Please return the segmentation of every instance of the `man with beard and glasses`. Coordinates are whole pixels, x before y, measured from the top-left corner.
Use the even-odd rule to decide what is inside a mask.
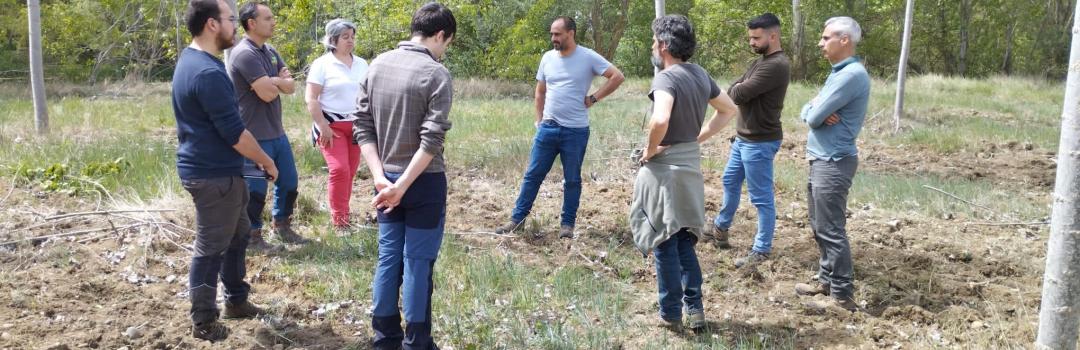
[[[692,329],[697,329],[706,325],[702,296],[702,274],[694,246],[705,229],[704,189],[700,145],[721,130],[737,114],[737,108],[702,67],[688,61],[696,50],[696,39],[692,25],[685,16],[669,15],[653,20],[652,62],[660,71],[653,80],[649,95],[653,102],[652,115],[649,122],[647,144],[640,159],[642,166],[637,173],[629,216],[629,220],[636,247],[643,253],[652,252],[655,259],[659,301],[659,315],[665,326],[675,329],[681,328],[684,306]],[[707,109],[710,105],[716,110],[708,125],[703,128]]]
[[[193,0],[188,5],[185,16],[187,28],[193,37],[191,44],[181,52],[174,73],[172,84],[172,100],[179,142],[177,150],[177,170],[183,186],[193,197],[197,228],[189,274],[189,292],[191,303],[192,333],[195,338],[216,341],[228,338],[229,329],[217,321],[219,314],[216,299],[219,275],[225,291],[224,318],[250,318],[264,312],[248,301],[250,286],[244,281],[246,249],[248,245],[250,224],[245,212],[248,199],[247,187],[241,176],[245,158],[249,159],[266,172],[270,180],[276,179],[278,171],[273,160],[262,150],[254,137],[245,128],[236,105],[236,95],[223,63],[217,56],[235,44],[236,18],[227,4],[220,0]]]
[[[562,164],[564,181],[562,214],[559,238],[572,238],[581,194],[582,183],[581,170],[590,133],[588,109],[616,90],[625,78],[620,70],[594,51],[575,42],[576,25],[572,17],[560,16],[553,21],[550,27],[551,42],[554,48],[543,55],[536,75],[537,83],[535,91],[535,127],[537,131],[534,139],[529,162],[518,197],[509,222],[495,230],[499,234],[510,234],[520,227],[530,212],[543,181],[558,155]],[[588,94],[593,78],[599,74],[608,79],[594,94]]]
[[[753,244],[748,254],[735,260],[736,268],[750,268],[767,259],[771,251],[776,219],[773,174],[773,163],[783,137],[781,117],[786,92],[790,79],[790,61],[780,46],[781,22],[773,13],[765,13],[747,22],[750,48],[760,56],[742,76],[729,87],[728,94],[738,107],[741,115],[736,124],[737,135],[732,141],[729,159],[722,177],[724,192],[722,205],[713,222],[712,239],[714,246],[723,249],[729,248],[728,231],[732,224],[739,204],[743,182],[746,182],[751,203],[758,209],[758,222]]]
[[[281,94],[292,94],[295,89],[294,79],[278,52],[267,42],[274,34],[276,21],[270,7],[262,3],[253,1],[244,4],[239,10],[239,20],[245,32],[244,36],[232,51],[228,69],[237,93],[240,112],[246,126],[256,138],[264,151],[273,158],[280,170],[280,177],[274,182],[271,235],[282,243],[305,243],[309,241],[292,230],[291,219],[298,196],[298,175],[290,142],[283,127]],[[247,212],[251,226],[251,250],[262,253],[280,251],[283,247],[270,244],[262,235],[263,221],[262,216],[268,192],[268,181],[260,178],[246,178],[250,197]]]

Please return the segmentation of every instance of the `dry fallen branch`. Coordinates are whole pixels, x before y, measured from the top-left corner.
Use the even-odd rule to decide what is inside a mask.
[[[108,215],[122,213],[140,213],[163,212],[172,212],[177,210],[175,209],[140,209],[136,210],[116,210],[100,211],[82,212],[65,214],[52,216],[44,218],[44,220],[48,221],[80,216],[99,215]]]
[[[515,238],[519,236],[511,234],[498,234],[493,232],[473,231],[471,232],[446,232],[453,235],[463,236],[474,235],[488,235],[493,236],[499,238]]]
[[[953,194],[937,188],[927,185],[921,185],[924,187],[938,192],[946,195],[960,201],[975,207],[983,209],[988,211],[996,216],[996,214],[993,210],[989,208],[972,202],[959,197]]]
[[[612,268],[606,265],[599,261],[594,261],[589,258],[578,249],[575,246],[574,250],[578,256],[585,260],[589,266],[597,266],[612,274],[617,275],[617,272]]]
[[[151,223],[138,223],[134,224],[118,227],[108,227],[84,230],[74,231],[42,236],[31,237],[0,243],[0,246],[4,246],[21,242],[28,241],[46,240],[48,239],[75,236],[90,233],[112,230],[117,231],[142,226],[148,225]]]
[[[1047,221],[1038,221],[1034,222],[1003,222],[999,223],[995,222],[965,222],[964,225],[971,225],[994,226],[1035,226],[1048,225],[1051,223]]]

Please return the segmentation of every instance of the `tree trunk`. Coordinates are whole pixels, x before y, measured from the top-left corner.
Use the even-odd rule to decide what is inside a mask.
[[[904,102],[905,84],[907,63],[910,46],[910,40],[913,18],[913,12],[914,0],[906,0],[904,28],[902,40],[902,45],[898,67],[897,84],[894,112],[894,132],[900,131],[900,121],[904,111],[903,106]]]
[[[665,15],[665,0],[654,0],[655,18],[659,18]],[[654,75],[659,74],[659,68],[654,67]]]
[[[960,21],[959,25],[960,35],[959,50],[957,62],[957,73],[961,76],[965,76],[966,72],[966,60],[968,51],[969,39],[969,27],[971,16],[971,6],[972,0],[960,0]]]
[[[603,0],[594,0],[590,16],[592,27],[591,33],[593,38],[594,48],[599,54],[610,61],[613,61],[619,44],[623,35],[629,19],[629,0],[620,0],[618,3],[618,16],[615,16],[613,24],[605,20],[610,17],[605,15],[602,4]]]
[[[792,72],[792,78],[795,80],[805,80],[806,68],[804,54],[805,34],[803,18],[800,9],[801,0],[792,0],[793,36],[792,43],[793,53],[792,58],[794,65]]]
[[[1041,302],[1038,334],[1035,346],[1039,349],[1075,349],[1080,325],[1080,278],[1076,278],[1080,270],[1080,170],[1080,102],[1080,60],[1080,28],[1073,28],[1070,58],[1072,68],[1068,72],[1062,117],[1062,123],[1055,185],[1053,199],[1052,215]]]
[[[45,93],[41,38],[40,13],[40,0],[28,0],[29,45],[30,65],[31,85],[35,118],[35,128],[38,134],[48,134],[48,117]]]
[[[237,0],[225,0],[225,1],[231,9],[235,17],[240,15],[237,12]],[[231,48],[224,50],[224,62],[226,67],[229,67],[230,65]]]
[[[950,21],[946,13],[947,6],[950,2],[942,0],[937,0],[938,18],[937,22],[938,26],[937,50],[941,55],[944,62],[943,66],[943,73],[946,75],[952,75],[955,65],[954,59],[952,55],[952,46],[949,25]]]
[[[1011,75],[1012,71],[1012,53],[1014,42],[1014,32],[1016,23],[1016,19],[1012,18],[1006,29],[1005,46],[1001,69],[1002,74],[1007,75]]]

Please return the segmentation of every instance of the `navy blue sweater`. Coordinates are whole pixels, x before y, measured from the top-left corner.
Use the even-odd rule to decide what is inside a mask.
[[[172,101],[176,120],[179,145],[177,151],[177,168],[180,179],[193,179],[235,176],[240,176],[244,158],[232,147],[237,144],[245,128],[240,116],[236,102],[236,96],[233,85],[229,79],[222,61],[209,53],[188,47],[184,49],[179,57],[172,81]]]

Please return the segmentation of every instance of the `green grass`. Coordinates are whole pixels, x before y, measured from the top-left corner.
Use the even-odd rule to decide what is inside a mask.
[[[646,331],[630,320],[643,292],[633,285],[633,273],[643,262],[630,243],[613,236],[601,244],[609,254],[606,262],[616,273],[595,272],[577,263],[565,266],[538,261],[492,246],[476,247],[448,234],[436,267],[435,313],[438,336],[456,349],[537,348],[541,349],[614,348]],[[181,191],[175,173],[175,133],[167,85],[156,84],[133,88],[106,87],[97,97],[87,88],[60,89],[50,97],[51,133],[43,138],[33,134],[32,107],[19,87],[0,85],[0,176],[9,178],[18,167],[43,168],[62,163],[74,171],[122,157],[131,164],[120,173],[94,179],[116,195],[147,200]],[[928,76],[909,80],[908,115],[898,136],[874,130],[891,124],[892,84],[875,80],[869,115],[884,110],[863,132],[861,139],[898,147],[918,146],[945,154],[979,148],[981,142],[1030,142],[1043,149],[1056,149],[1062,87],[1058,84],[1019,79],[996,78],[980,81]],[[375,232],[362,231],[345,238],[330,237],[326,229],[327,215],[320,205],[324,201],[325,164],[320,153],[307,142],[310,119],[303,110],[301,95],[284,97],[285,121],[300,171],[302,192],[297,219],[323,232],[323,241],[292,253],[275,264],[272,272],[298,283],[305,298],[320,303],[345,300],[368,301],[377,248]],[[461,85],[451,116],[454,125],[448,136],[446,157],[452,170],[488,178],[502,185],[517,186],[526,164],[533,133],[533,100],[520,96],[530,90],[530,84],[500,83],[511,97],[507,97],[477,81]],[[984,219],[986,212],[922,187],[932,186],[1022,220],[1044,218],[1048,212],[1045,203],[1032,203],[1014,189],[987,182],[940,178],[924,174],[859,172],[852,190],[851,206],[869,205],[890,212],[935,215],[955,213]],[[584,172],[606,180],[627,175],[612,168],[643,141],[642,120],[648,107],[648,80],[630,80],[622,89],[591,110],[592,132]],[[643,348],[721,348],[750,349],[795,347],[794,330],[783,328],[760,330],[723,325],[721,332],[685,338],[670,334],[639,343]],[[800,106],[814,96],[819,83],[797,83],[790,86],[784,114],[784,131],[790,135],[805,134],[806,128],[796,120]],[[802,159],[784,159],[776,164],[776,184],[782,196],[805,192],[806,164]],[[723,168],[727,154],[707,156],[702,165],[714,171]],[[559,254],[543,248],[539,255]],[[553,168],[552,177],[559,177],[562,170]]]

